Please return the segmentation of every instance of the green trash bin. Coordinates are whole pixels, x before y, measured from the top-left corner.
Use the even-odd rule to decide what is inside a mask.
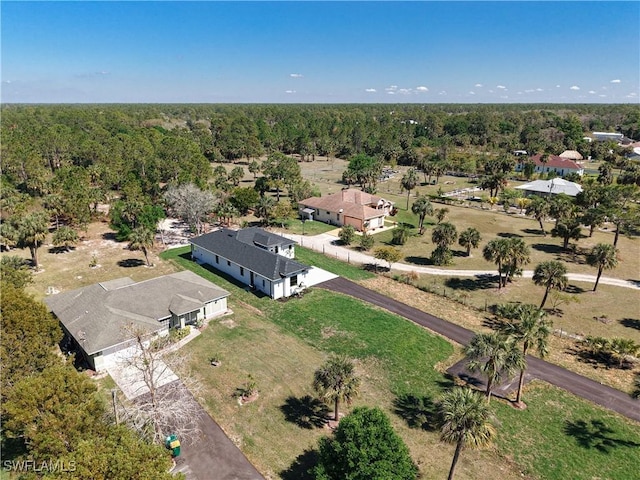
[[[165,440],[165,445],[167,449],[171,450],[172,454],[172,457],[178,457],[180,454],[180,448],[181,450],[180,442],[177,437],[177,436],[172,434],[172,435],[167,436]]]

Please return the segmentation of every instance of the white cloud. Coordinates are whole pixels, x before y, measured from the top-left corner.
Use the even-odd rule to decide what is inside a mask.
[[[601,95],[597,95],[602,98],[606,98],[608,96],[604,94],[599,94]]]
[[[472,91],[467,92],[470,94],[468,95],[475,95],[475,93],[476,92]]]
[[[303,75],[298,73],[291,73],[290,76],[292,78],[303,78]]]
[[[580,90],[580,87],[573,85],[575,86],[571,86],[570,89],[571,90],[577,91]]]
[[[390,86],[385,88],[385,91],[395,91],[399,88],[398,87],[397,85],[392,85]]]
[[[591,94],[595,94],[596,92],[592,90],[591,90],[587,93]]]
[[[628,98],[635,98],[637,97],[637,93],[636,92],[632,92],[630,93],[625,97]]]
[[[447,92],[443,90],[444,91],[441,91],[437,94],[442,95],[447,95]]]
[[[11,80],[3,80],[2,83],[7,84],[11,84]]]
[[[533,89],[527,89],[523,91],[526,93],[532,93],[536,91]]]
[[[621,80],[619,79],[614,79],[609,82],[611,83],[621,83]]]
[[[398,90],[398,93],[405,95],[410,94],[412,90],[410,89],[402,88]]]
[[[427,92],[429,89],[425,86],[418,86],[417,88],[416,86],[416,90],[422,92]]]
[[[490,93],[494,93],[494,90],[491,89],[487,91]]]
[[[478,83],[474,85],[476,88],[482,88],[483,86],[483,84]]]
[[[545,91],[541,88],[536,88],[537,93],[538,92],[540,92]]]
[[[559,83],[557,86],[556,84],[556,88],[560,88],[560,87]]]
[[[296,93],[296,91],[294,90],[286,90],[285,93],[290,94]]]
[[[496,88],[501,90],[505,90],[507,89],[506,86],[501,85],[497,85]]]
[[[388,89],[387,94],[394,95],[395,93],[395,91],[391,91],[389,90]]]
[[[377,90],[374,88],[368,88],[364,90],[366,91],[365,92],[371,93],[375,93]]]

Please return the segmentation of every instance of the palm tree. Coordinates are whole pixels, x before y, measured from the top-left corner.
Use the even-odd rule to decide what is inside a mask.
[[[563,248],[566,250],[569,244],[569,240],[572,239],[578,240],[581,236],[581,227],[579,219],[572,218],[572,219],[561,220],[557,222],[555,227],[552,230],[552,236],[557,237],[561,237],[563,240]]]
[[[608,269],[612,269],[616,267],[618,263],[617,253],[618,251],[613,245],[609,244],[600,243],[595,246],[587,256],[587,263],[591,266],[598,268],[597,278],[593,290],[595,293],[603,270]]]
[[[488,401],[490,401],[492,390],[495,384],[499,382],[504,376],[508,377],[512,376],[515,372],[525,367],[525,360],[523,354],[518,348],[513,338],[507,337],[499,333],[494,332],[492,333],[479,333],[474,336],[468,345],[464,347],[464,354],[469,360],[467,366],[471,371],[475,371],[479,370],[487,376],[487,385],[485,393]]]
[[[470,227],[460,233],[458,242],[462,247],[466,248],[467,257],[471,256],[470,255],[471,248],[477,248],[481,240],[481,236],[479,231],[476,228]]]
[[[535,349],[542,359],[548,354],[548,341],[549,337],[552,332],[552,322],[546,318],[546,312],[540,308],[530,304],[521,304],[516,307],[513,313],[514,318],[509,319],[514,321],[507,323],[503,330],[506,334],[511,336],[518,342],[522,343],[522,353],[525,360],[525,368],[521,368],[516,399],[516,405],[522,405],[521,400],[522,391],[526,366],[526,355],[531,348]]]
[[[406,209],[409,210],[409,202],[410,192],[418,185],[419,179],[416,171],[414,168],[410,168],[404,176],[402,177],[401,182],[402,189],[407,191],[407,205]]]
[[[271,213],[275,205],[275,202],[272,197],[263,196],[259,201],[256,207],[255,212],[256,217],[262,219],[263,224],[268,224]]]
[[[153,247],[154,239],[154,233],[151,229],[141,226],[131,231],[129,238],[129,243],[128,248],[133,251],[140,250],[144,253],[147,266],[151,266],[148,256],[148,250]]]
[[[540,309],[544,308],[549,292],[553,289],[558,290],[565,290],[568,281],[567,276],[567,270],[564,264],[558,261],[546,261],[536,266],[532,278],[535,284],[541,286],[545,286],[546,290],[540,306]]]
[[[48,232],[48,216],[45,212],[39,211],[27,215],[20,220],[17,226],[17,244],[19,248],[29,248],[31,255],[33,265],[36,270],[39,270],[38,254],[38,249],[44,241]]]
[[[432,235],[432,239],[433,243],[441,247],[447,248],[454,243],[457,237],[457,232],[456,228],[453,224],[445,222],[437,225],[433,230]]]
[[[449,212],[449,209],[445,207],[434,210],[438,225],[440,223],[441,223]]]
[[[419,216],[419,233],[421,236],[424,232],[424,222],[426,215],[433,215],[434,210],[432,205],[426,196],[419,196],[412,205],[411,209],[413,213]]]
[[[505,242],[507,246],[508,254],[508,258],[503,286],[506,286],[506,282],[511,280],[513,276],[522,274],[521,266],[528,264],[530,260],[530,250],[522,238],[507,238]]]
[[[70,227],[66,226],[62,226],[57,229],[52,238],[52,242],[56,247],[60,246],[64,247],[67,252],[79,241],[78,233]]]
[[[485,260],[497,264],[498,270],[498,287],[499,289],[503,286],[502,277],[503,271],[506,271],[506,266],[509,259],[509,246],[505,239],[493,239],[483,248],[483,256]]]
[[[337,422],[339,418],[339,402],[344,401],[349,404],[352,400],[359,392],[360,379],[355,376],[355,367],[352,361],[348,358],[344,356],[334,356],[327,361],[322,367],[315,371],[314,376],[313,387],[318,394],[325,400],[334,402],[334,418]]]
[[[548,201],[545,197],[535,197],[529,204],[526,210],[526,214],[532,216],[539,222],[540,228],[544,236],[546,236],[546,232],[544,228],[543,221],[549,216],[550,210],[550,205]]]
[[[471,448],[478,448],[490,444],[496,433],[495,428],[491,422],[492,415],[488,404],[483,401],[482,397],[469,388],[456,387],[443,395],[439,405],[440,416],[442,420],[441,433],[441,441],[451,444],[455,444],[456,448],[447,480],[453,479],[456,466],[461,452],[464,447]]]

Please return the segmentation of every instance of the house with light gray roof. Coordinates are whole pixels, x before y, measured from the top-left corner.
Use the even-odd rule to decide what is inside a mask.
[[[191,239],[191,258],[200,263],[207,264],[242,283],[275,299],[291,296],[307,286],[306,280],[311,267],[295,261],[295,242],[291,240],[260,228],[252,227],[239,230],[222,229]]]
[[[59,320],[65,334],[95,371],[101,371],[114,364],[121,353],[133,344],[132,332],[141,330],[150,334],[166,334],[170,328],[181,328],[226,313],[228,292],[190,271],[184,271],[136,283],[127,277],[100,283],[47,297],[45,303]]]

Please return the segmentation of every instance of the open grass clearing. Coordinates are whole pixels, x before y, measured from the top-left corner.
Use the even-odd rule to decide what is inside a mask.
[[[378,277],[361,282],[366,287],[384,294],[402,302],[477,332],[482,331],[491,331],[491,321],[493,317],[488,311],[484,312],[485,299],[487,307],[497,303],[506,303],[510,301],[525,301],[529,296],[526,290],[535,287],[530,280],[520,279],[499,293],[495,288],[489,293],[473,293],[478,297],[456,297],[456,292],[445,285],[446,277],[427,276],[428,287],[437,293],[424,292],[412,286],[401,283],[384,276]],[[623,391],[631,391],[634,374],[640,370],[640,364],[636,364],[635,368],[622,370],[584,360],[575,354],[576,342],[568,337],[552,336],[550,342],[550,352],[547,360],[575,372]],[[590,317],[581,317],[581,323],[562,323],[569,316],[565,313],[562,317],[550,316],[554,323],[554,328],[564,328],[582,324],[584,335],[612,337],[621,336],[640,340],[638,329],[625,327],[621,321],[605,324]],[[608,286],[596,294],[613,303],[624,303],[626,290]],[[520,299],[514,292],[523,292]],[[571,308],[582,304],[570,304]],[[443,296],[445,289],[447,296]]]

